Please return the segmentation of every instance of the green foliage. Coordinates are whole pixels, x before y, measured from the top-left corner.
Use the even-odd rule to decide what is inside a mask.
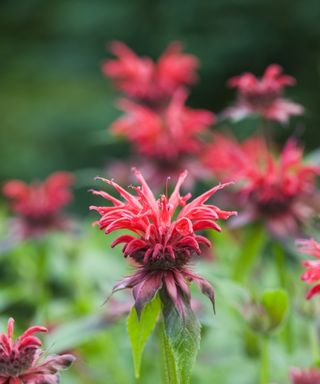
[[[267,331],[270,332],[278,330],[284,322],[288,313],[289,307],[289,298],[287,292],[281,289],[271,290],[264,292],[261,298],[261,304],[265,311],[268,318],[269,325]]]
[[[134,306],[132,307],[128,318],[127,327],[129,336],[131,343],[134,363],[135,369],[135,375],[138,379],[140,376],[141,363],[142,355],[147,340],[154,329],[158,319],[161,308],[161,304],[160,300],[157,295],[152,301],[145,305],[142,311],[141,316],[139,320]]]
[[[179,314],[173,305],[170,301],[165,301],[163,311],[165,337],[167,338],[165,345],[170,357],[169,363],[171,374],[176,376],[177,380],[177,384],[188,384],[190,381],[191,371],[200,347],[200,323],[190,307],[186,305],[185,313],[183,317]],[[175,362],[175,369],[172,368],[172,355]]]

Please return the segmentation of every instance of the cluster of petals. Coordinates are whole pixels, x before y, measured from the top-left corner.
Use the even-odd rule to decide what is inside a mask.
[[[115,83],[116,87],[128,96],[136,100],[147,102],[158,102],[167,98],[179,87],[194,84],[197,79],[196,71],[198,66],[198,61],[196,57],[192,55],[182,53],[182,45],[178,42],[171,43],[156,63],[148,57],[140,57],[123,43],[116,41],[110,44],[111,52],[118,58],[106,60],[103,64],[102,69],[104,74],[112,79]]]
[[[120,236],[113,242],[112,246],[122,243],[124,256],[132,259],[137,267],[137,271],[133,275],[126,277],[114,287],[114,291],[126,288],[132,288],[138,315],[140,314],[145,304],[149,302],[156,294],[160,290],[165,293],[175,306],[179,313],[183,316],[185,306],[190,300],[189,282],[194,281],[209,298],[214,302],[214,294],[211,285],[204,279],[189,270],[188,264],[193,255],[201,255],[201,246],[209,247],[211,244],[209,240],[197,232],[209,229],[220,231],[221,229],[216,222],[219,219],[227,219],[236,212],[224,211],[213,205],[206,205],[205,202],[216,192],[224,187],[224,185],[218,185],[188,203],[192,195],[180,196],[180,188],[186,177],[188,172],[182,173],[170,197],[162,195],[157,200],[142,175],[139,171],[135,170],[135,175],[141,186],[132,187],[136,194],[130,193],[111,180],[101,179],[112,187],[122,196],[124,202],[103,191],[93,191],[94,194],[99,195],[111,202],[113,206],[91,206],[102,216],[96,223],[107,234],[117,230],[127,230],[133,233]]]
[[[313,239],[307,239],[305,240],[298,240],[297,243],[299,251],[304,254],[310,255],[316,258],[315,260],[307,260],[303,261],[303,265],[306,269],[304,273],[302,274],[301,279],[309,284],[319,282],[315,285],[307,292],[306,297],[308,299],[312,298],[316,294],[320,294],[320,244]]]
[[[67,223],[60,213],[61,209],[72,200],[72,195],[70,188],[74,181],[73,175],[67,172],[55,172],[48,177],[43,183],[37,181],[29,185],[22,181],[18,180],[11,180],[5,183],[3,187],[3,193],[9,201],[11,208],[17,215],[22,228],[21,229],[25,236],[40,234],[49,229],[54,228],[62,228]]]
[[[214,114],[206,110],[191,109],[185,106],[185,101],[187,97],[187,92],[180,87],[173,95],[168,105],[161,110],[155,110],[127,99],[122,99],[119,104],[120,108],[124,111],[124,115],[114,122],[111,128],[114,133],[120,135],[125,136],[130,142],[134,144],[138,152],[147,156],[169,161],[175,160],[184,154],[196,153],[201,147],[201,142],[198,135],[202,133],[214,122]]]
[[[283,88],[286,86],[291,86],[295,84],[295,78],[282,74],[282,69],[279,65],[273,64],[268,66],[262,78],[258,78],[251,73],[247,73],[231,78],[228,82],[229,87],[238,89],[238,97],[235,105],[227,109],[225,114],[237,120],[252,114],[257,114],[268,120],[274,120],[282,123],[286,123],[291,115],[299,115],[304,112],[304,108],[300,105],[293,102],[283,97]]]
[[[298,368],[292,368],[289,375],[292,384],[320,384],[320,372],[315,368],[304,369]]]
[[[294,139],[289,139],[279,155],[274,154],[268,147],[263,139],[257,136],[250,137],[242,143],[230,136],[215,133],[213,143],[209,145],[203,157],[203,162],[217,177],[226,181],[231,180],[237,181],[238,195],[246,204],[246,209],[239,219],[246,222],[259,218],[266,220],[269,229],[274,233],[280,236],[286,235],[297,231],[300,224],[310,218],[320,206],[319,196],[316,192],[316,177],[320,172],[320,167],[312,164],[304,164],[303,159],[303,151]]]
[[[8,321],[8,327],[7,334],[3,333],[0,334],[0,384],[59,384],[59,371],[68,367],[74,362],[75,357],[69,354],[48,356],[44,358],[41,348],[42,343],[34,334],[41,332],[47,332],[46,328],[39,326],[35,326],[31,327],[15,340],[13,339],[14,325],[14,321],[11,317]]]

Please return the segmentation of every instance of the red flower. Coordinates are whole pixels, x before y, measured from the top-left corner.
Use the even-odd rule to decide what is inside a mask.
[[[70,187],[74,180],[73,175],[66,172],[56,172],[49,176],[43,183],[35,182],[30,185],[18,180],[12,180],[7,182],[3,188],[3,193],[8,199],[12,209],[19,217],[19,223],[24,236],[38,235],[52,228],[64,228],[66,223],[60,212],[61,208],[70,202],[72,198]]]
[[[183,197],[180,194],[180,188],[187,175],[187,172],[182,173],[170,198],[162,194],[157,201],[140,172],[135,171],[136,177],[142,186],[132,187],[136,192],[136,196],[131,194],[112,181],[105,179],[100,179],[114,187],[119,194],[124,198],[125,202],[120,201],[103,191],[93,191],[94,194],[99,195],[111,202],[114,206],[101,207],[93,206],[89,208],[99,211],[101,216],[100,220],[96,222],[106,234],[123,229],[133,232],[136,236],[128,235],[121,235],[113,242],[112,246],[124,243],[123,252],[125,257],[130,257],[138,266],[138,270],[131,276],[126,277],[114,287],[114,291],[126,288],[132,288],[137,312],[139,316],[143,308],[156,294],[160,290],[167,295],[174,304],[179,313],[183,316],[185,303],[190,301],[189,283],[193,281],[200,286],[201,290],[214,302],[214,295],[213,290],[209,283],[189,270],[187,266],[192,256],[201,254],[200,245],[210,246],[210,240],[196,233],[205,229],[222,230],[216,223],[219,218],[226,219],[236,213],[223,211],[213,205],[203,204],[217,191],[222,189],[224,185],[216,186],[187,204],[191,196],[190,193]]]
[[[307,240],[297,240],[298,247],[300,252],[306,254],[313,256],[319,260],[304,260],[303,265],[307,270],[302,274],[301,279],[306,282],[310,284],[320,281],[320,244],[312,239]],[[315,295],[320,293],[320,282],[310,289],[307,293],[306,298],[309,299]]]
[[[185,106],[184,104],[187,97],[187,92],[180,88],[174,93],[170,102],[167,107],[160,111],[156,111],[147,107],[132,102],[125,99],[121,100],[119,104],[126,114],[119,119],[111,126],[114,133],[126,136],[136,147],[141,154],[156,158],[172,161],[177,159],[182,154],[188,154],[197,152],[201,146],[201,142],[197,136],[209,127],[214,121],[214,114],[206,110],[194,110]]]
[[[198,66],[198,61],[193,55],[181,54],[182,46],[179,42],[171,43],[159,59],[157,63],[153,62],[150,58],[138,56],[123,43],[116,41],[110,44],[111,52],[119,59],[107,60],[103,63],[102,69],[104,74],[112,78],[118,88],[127,95],[141,101],[149,102],[160,101],[168,97],[180,86],[193,84],[197,79],[195,72]]]
[[[291,115],[298,115],[303,113],[304,109],[301,105],[292,102],[282,97],[283,89],[286,86],[291,86],[295,84],[295,79],[290,76],[282,74],[282,68],[278,65],[272,63],[265,71],[263,77],[259,79],[251,73],[245,73],[242,75],[231,78],[228,82],[229,87],[238,88],[238,100],[234,106],[227,109],[226,115],[236,119],[240,119],[251,114],[258,114],[269,120],[275,120],[284,123],[286,123]]]
[[[292,368],[290,371],[290,379],[292,384],[320,384],[320,375],[319,371],[315,368],[304,369],[298,368]]]
[[[8,331],[7,335],[3,333],[0,336],[0,384],[59,384],[59,371],[68,367],[73,363],[75,357],[68,354],[50,356],[44,359],[42,358],[43,354],[40,348],[41,342],[34,334],[40,332],[47,332],[46,328],[38,326],[31,327],[26,331],[15,341],[13,339],[14,321],[11,317],[8,322]]]
[[[269,151],[265,143],[261,138],[254,136],[241,143],[237,142],[234,138],[215,134],[213,143],[209,145],[203,159],[204,164],[209,168],[219,177],[227,181],[232,179],[238,181],[237,186],[240,191],[239,195],[246,208],[245,213],[239,216],[239,220],[250,221],[257,218],[261,218],[266,221],[268,226],[272,232],[280,236],[296,232],[299,224],[310,218],[314,213],[315,209],[320,207],[320,199],[316,191],[316,177],[320,172],[319,166],[303,164],[303,150],[299,147],[294,139],[289,139],[279,157]]]

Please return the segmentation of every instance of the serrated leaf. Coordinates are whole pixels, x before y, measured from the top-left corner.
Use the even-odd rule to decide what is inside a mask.
[[[157,295],[157,297],[147,304],[144,307],[141,314],[140,321],[139,321],[136,310],[134,306],[132,307],[128,318],[127,327],[132,349],[135,370],[135,374],[136,378],[140,378],[140,372],[142,356],[143,350],[147,341],[155,326],[161,309],[161,305],[160,300]]]
[[[287,315],[289,307],[289,300],[287,292],[282,289],[275,290],[271,290],[264,292],[261,298],[261,303],[265,310],[269,320],[269,331],[273,331],[280,327],[284,321]]]
[[[175,361],[178,380],[178,383],[182,384],[186,384],[190,383],[191,371],[200,347],[200,324],[197,318],[189,306],[186,306],[184,317],[181,317],[172,303],[166,302],[163,311],[165,329],[165,333]]]

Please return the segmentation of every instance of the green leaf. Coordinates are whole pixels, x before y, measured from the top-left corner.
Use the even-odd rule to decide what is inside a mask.
[[[289,300],[287,292],[282,289],[278,289],[274,290],[269,290],[264,293],[261,298],[261,303],[267,314],[269,322],[269,327],[268,331],[274,331],[282,325],[286,318],[289,308]]]
[[[200,347],[200,323],[191,309],[187,304],[186,306],[184,318],[180,316],[174,306],[170,301],[166,301],[163,310],[165,333],[175,361],[178,380],[177,382],[181,384],[186,384],[190,383],[191,371]]]
[[[177,368],[173,352],[165,332],[164,322],[161,322],[159,327],[162,356],[163,364],[163,372],[164,384],[179,384],[179,379],[177,375]]]
[[[141,360],[144,347],[148,338],[152,332],[157,322],[158,317],[161,309],[161,304],[160,300],[157,295],[152,301],[145,305],[142,311],[141,316],[139,321],[134,305],[131,310],[128,318],[127,327],[132,349],[135,371],[136,378],[140,377]]]

